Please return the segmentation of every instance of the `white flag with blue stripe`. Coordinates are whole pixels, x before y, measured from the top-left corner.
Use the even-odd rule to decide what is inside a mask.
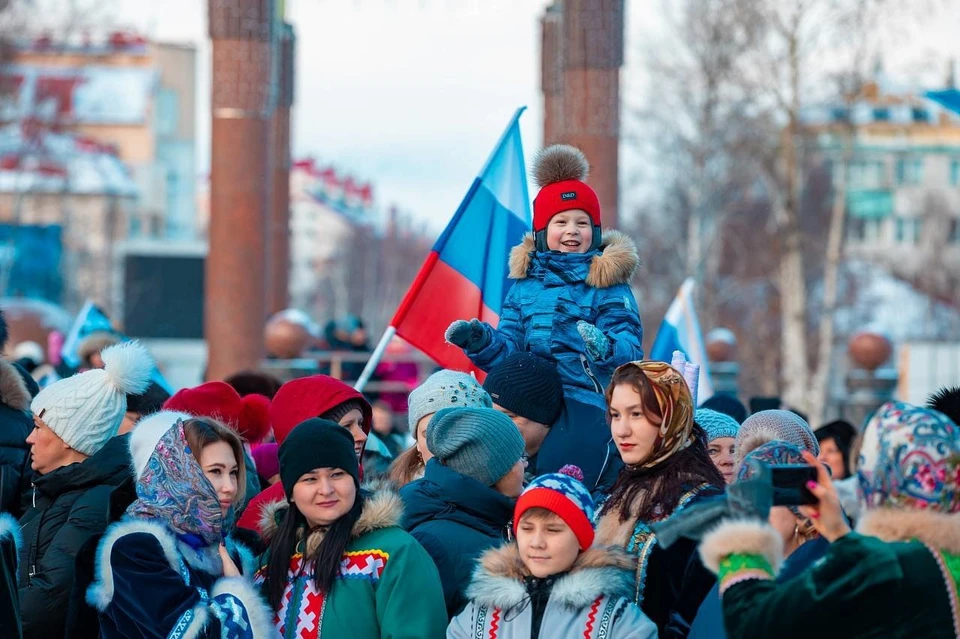
[[[700,365],[697,399],[701,404],[714,394],[703,336],[693,301],[693,291],[696,281],[692,278],[687,278],[681,286],[676,296],[667,311],[659,330],[649,356],[651,360],[671,363],[674,350],[682,351],[689,361]]]

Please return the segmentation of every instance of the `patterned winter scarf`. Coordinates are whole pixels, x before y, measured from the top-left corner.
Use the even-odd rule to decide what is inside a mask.
[[[651,459],[642,464],[641,468],[652,468],[688,447],[692,442],[694,407],[690,390],[681,374],[667,363],[650,361],[638,361],[630,364],[638,367],[651,383],[662,417],[659,434]]]
[[[185,437],[183,421],[179,419],[160,439],[144,471],[136,485],[137,499],[126,510],[127,515],[140,518],[160,520],[176,532],[180,539],[195,549],[221,543],[224,520],[216,492],[194,457]]]

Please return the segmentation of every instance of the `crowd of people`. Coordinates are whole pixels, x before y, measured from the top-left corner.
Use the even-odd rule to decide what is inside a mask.
[[[155,364],[141,344],[104,342],[86,357],[87,369],[39,388],[17,362],[0,362],[0,634],[9,637],[470,639],[806,637],[813,631],[824,637],[960,637],[960,389],[943,389],[926,408],[893,402],[880,406],[863,428],[837,421],[813,431],[802,416],[784,409],[748,413],[736,397],[720,394],[698,403],[694,365],[643,360],[639,314],[628,282],[639,260],[627,237],[600,231],[600,206],[585,180],[586,162],[575,148],[548,148],[537,161],[533,232],[510,256],[514,279],[498,328],[477,320],[453,322],[445,336],[486,373],[482,382],[463,372],[439,369],[408,395],[406,420],[397,421],[394,405],[370,400],[338,379],[320,374],[280,383],[261,373],[247,372],[169,394],[151,380]],[[811,504],[771,505],[748,490],[783,464],[815,468]],[[702,536],[662,539],[660,525],[691,516],[727,499],[737,504]]]

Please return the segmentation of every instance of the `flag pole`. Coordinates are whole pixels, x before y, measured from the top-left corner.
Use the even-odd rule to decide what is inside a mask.
[[[372,376],[384,353],[389,343],[396,334],[396,329],[393,325],[389,325],[385,330],[379,342],[371,355],[354,387],[355,391],[362,392]]]

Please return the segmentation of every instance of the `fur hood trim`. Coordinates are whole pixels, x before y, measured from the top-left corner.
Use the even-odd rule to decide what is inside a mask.
[[[551,591],[551,599],[570,609],[577,610],[584,608],[601,596],[616,598],[632,596],[636,558],[629,555],[619,548],[594,546],[581,553],[569,573],[557,579]],[[530,574],[521,561],[516,543],[511,543],[504,546],[487,551],[481,558],[466,594],[469,599],[486,606],[507,609],[522,605],[528,596],[523,581]]]
[[[630,237],[619,231],[609,230],[604,232],[601,244],[601,253],[593,257],[586,280],[587,285],[594,288],[609,288],[616,285],[629,283],[631,278],[640,265],[636,245]],[[528,275],[535,249],[535,242],[533,233],[527,233],[524,237],[522,243],[514,247],[511,251],[509,262],[510,278],[517,280],[525,279]]]
[[[915,511],[881,508],[865,510],[857,524],[857,531],[863,534],[876,537],[888,542],[918,540],[936,549],[960,555],[960,513],[948,514],[929,511]]]
[[[721,561],[732,554],[740,554],[759,555],[768,561],[776,576],[783,561],[783,540],[779,533],[765,522],[746,520],[731,520],[722,523],[703,538],[699,551],[704,564],[713,574],[718,574]]]
[[[158,540],[168,564],[179,574],[180,570],[181,555],[178,550],[176,536],[160,523],[143,519],[126,519],[112,525],[103,536],[97,550],[95,568],[95,580],[86,593],[87,602],[101,612],[105,610],[112,600],[114,593],[113,571],[111,561],[113,547],[118,540],[127,535],[142,533],[150,534]]]
[[[374,492],[366,495],[362,514],[354,525],[352,532],[352,539],[356,539],[372,531],[393,527],[400,526],[403,515],[403,504],[397,492],[388,487],[384,487]],[[264,504],[261,511],[260,528],[264,541],[268,542],[276,532],[286,511],[291,506],[288,502],[278,500]],[[307,544],[319,543],[322,538],[322,533],[313,533]]]
[[[0,360],[0,402],[15,410],[21,411],[25,411],[29,409],[32,399],[25,382],[20,373],[14,365],[4,360]]]

